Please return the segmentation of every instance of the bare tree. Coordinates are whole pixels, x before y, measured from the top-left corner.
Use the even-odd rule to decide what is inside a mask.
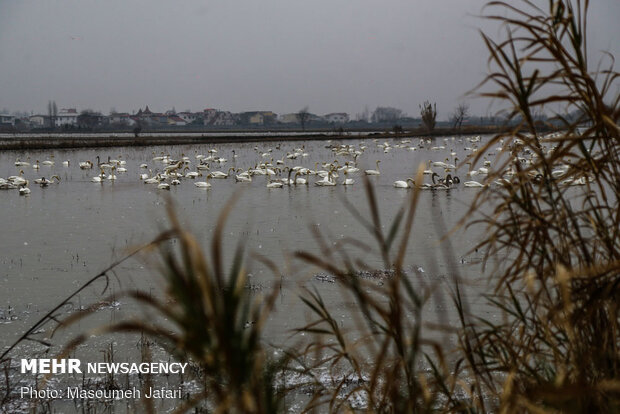
[[[403,111],[397,108],[389,107],[377,107],[372,115],[372,122],[395,122],[399,120],[403,115]]]
[[[301,124],[303,130],[305,131],[305,126],[308,121],[309,121],[310,115],[308,106],[307,106],[299,110],[297,114],[296,114],[298,122]]]
[[[365,122],[369,122],[370,118],[370,114],[368,106],[366,105],[361,113],[356,114],[356,120],[359,121]]]
[[[469,106],[466,102],[462,102],[455,108],[453,113],[451,117],[452,124],[454,129],[460,129],[464,120],[469,114]]]
[[[433,130],[435,126],[436,122],[436,118],[437,112],[436,107],[436,103],[432,104],[428,101],[425,101],[424,104],[420,105],[420,112],[422,120],[426,128],[429,132]]]
[[[84,129],[91,130],[102,123],[102,114],[91,109],[87,109],[82,111],[77,118],[77,122],[79,127]]]
[[[55,101],[48,101],[48,116],[50,124],[50,125],[53,129],[56,125],[55,125],[57,114],[58,113],[57,106]]]

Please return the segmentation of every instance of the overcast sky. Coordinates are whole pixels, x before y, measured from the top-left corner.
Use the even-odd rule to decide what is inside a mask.
[[[446,118],[464,94],[485,77],[487,55],[477,30],[482,26],[493,35],[498,30],[479,18],[484,0],[190,0],[173,1],[167,0],[0,0],[0,108],[45,113],[48,100],[55,100],[60,107],[90,108],[108,113],[109,109],[131,112],[147,104],[155,111],[215,108],[237,112],[251,110],[271,110],[279,114],[296,111],[307,105],[312,113],[349,112],[353,117],[367,106],[371,111],[377,106],[395,106],[416,117],[419,113],[418,105],[427,99],[437,102],[440,118]],[[620,0],[597,0],[592,6],[593,50],[608,49],[618,55],[620,40]],[[487,114],[488,101],[469,99],[473,113]]]

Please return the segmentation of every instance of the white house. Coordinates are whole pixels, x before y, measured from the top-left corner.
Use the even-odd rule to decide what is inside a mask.
[[[58,127],[65,126],[73,126],[77,125],[77,120],[78,114],[76,108],[67,108],[69,109],[62,108],[58,113],[55,118],[55,125]]]
[[[183,126],[187,125],[187,122],[183,119],[180,117],[176,115],[172,115],[174,116],[168,116],[167,121],[169,126]]]
[[[136,124],[135,120],[131,118],[130,114],[126,113],[112,113],[109,117],[109,121],[111,125],[113,125],[132,126]]]
[[[227,111],[222,111],[212,108],[203,110],[203,122],[205,126],[211,125],[216,126],[231,126],[235,124],[235,116],[231,112]]]
[[[349,117],[347,113],[331,113],[329,114],[328,114],[323,117],[327,122],[331,123],[335,123],[339,124],[346,123],[349,121]]]
[[[187,124],[189,124],[195,121],[196,119],[196,115],[195,113],[187,112],[180,112],[176,115],[180,118]]]
[[[15,116],[10,115],[6,114],[0,114],[0,124],[5,125],[9,125],[14,126],[15,124]]]
[[[45,115],[33,115],[29,117],[29,121],[32,127],[36,128],[40,128],[49,127],[49,117]]]

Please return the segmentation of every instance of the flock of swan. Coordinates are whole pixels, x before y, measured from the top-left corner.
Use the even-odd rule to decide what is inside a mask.
[[[211,180],[229,179],[240,184],[263,180],[265,187],[271,189],[310,185],[319,186],[354,185],[359,175],[381,176],[380,160],[376,160],[374,169],[359,169],[358,158],[364,154],[371,142],[367,140],[356,144],[334,143],[330,141],[327,147],[333,155],[330,161],[316,162],[311,167],[306,160],[309,154],[303,145],[290,151],[280,151],[281,143],[265,150],[255,147],[254,164],[243,167],[237,166],[237,155],[232,149],[232,162],[218,155],[218,151],[215,147],[203,154],[195,153],[193,159],[183,154],[177,157],[164,153],[156,154],[148,161],[139,165],[137,177],[145,184],[152,185],[163,191],[190,180],[196,188],[211,189]],[[486,159],[496,154],[491,152],[485,154],[482,167],[475,169],[468,163],[467,179],[462,181],[456,174],[459,166],[457,153],[449,146],[464,142],[466,155],[475,153],[481,138],[477,136],[433,140],[422,138],[413,140],[409,139],[387,141],[371,140],[378,151],[386,154],[394,150],[426,151],[434,157],[442,157],[443,161],[427,161],[423,176],[430,177],[430,182],[417,182],[411,177],[394,181],[393,186],[398,189],[448,190],[459,186],[482,189],[490,185],[484,177],[490,173],[491,161]],[[109,157],[103,162],[98,155],[95,160],[78,161],[77,165],[81,170],[97,172],[89,177],[90,182],[102,184],[115,181],[122,175],[131,176],[126,163],[120,156],[115,159]],[[14,164],[19,174],[0,179],[0,190],[17,189],[22,196],[30,194],[29,181],[25,176],[28,169],[39,175],[42,169],[56,166],[52,155],[49,160],[31,162],[17,159]],[[58,174],[48,177],[42,176],[33,180],[34,184],[44,187],[61,182]],[[507,185],[515,170],[509,169],[494,184]],[[555,179],[567,174],[568,166],[560,166],[551,173]],[[576,179],[569,179],[561,183],[569,185],[581,185],[587,182],[586,176]],[[63,168],[72,168],[73,164],[68,160],[62,162]],[[517,161],[524,163],[532,161],[526,157]],[[481,181],[474,180],[478,176],[482,177]],[[227,168],[228,163],[235,165]]]

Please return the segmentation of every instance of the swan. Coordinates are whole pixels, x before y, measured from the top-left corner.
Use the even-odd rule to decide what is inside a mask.
[[[36,160],[36,161],[32,166],[33,169],[37,169],[37,171],[40,167],[40,165],[39,160]]]
[[[307,185],[307,179],[299,177],[301,175],[302,175],[299,171],[295,174],[294,183],[294,185]]]
[[[431,177],[433,183],[431,188],[434,190],[446,190],[450,189],[450,185],[446,183],[445,179],[441,179],[436,184],[435,179],[435,177],[439,177],[438,173],[433,173]]]
[[[158,189],[167,190],[169,190],[171,185],[165,182],[161,182],[163,183],[158,184]]]
[[[572,185],[570,186],[577,185],[584,185],[588,182],[587,181],[585,176],[583,176],[579,178],[569,178],[560,182],[561,185]]]
[[[52,175],[49,180],[44,177],[34,180],[34,183],[38,184],[42,187],[45,187],[54,182],[54,179],[56,179],[58,184],[60,181],[60,177],[57,175]]]
[[[408,178],[404,181],[402,180],[398,180],[394,182],[394,187],[397,188],[409,188],[415,186],[415,182],[412,178]],[[411,182],[411,186],[410,187],[409,182]]]
[[[288,170],[288,173],[287,178],[282,178],[280,181],[285,185],[294,185],[295,183],[295,182],[292,178],[291,180],[291,175],[294,170],[295,169],[289,169],[291,168],[287,167],[286,166],[285,171]],[[296,174],[295,179],[297,176]]]
[[[347,178],[348,172],[349,171],[345,169],[344,172],[345,178],[342,183],[344,185],[352,185],[356,182],[353,179],[349,178]]]
[[[144,183],[147,184],[157,184],[160,182],[161,178],[159,174],[158,174],[154,177],[144,179]]]
[[[29,195],[31,192],[30,188],[28,188],[28,182],[26,179],[26,182],[21,184],[19,190],[19,194],[22,195]]]
[[[46,160],[41,163],[41,164],[47,166],[51,166],[55,165],[55,162],[54,161]]]
[[[164,173],[169,174],[176,171],[177,170],[186,162],[182,160],[179,161],[166,167],[165,166]]]
[[[18,188],[17,186],[10,182],[4,181],[6,182],[0,182],[0,190],[9,190]]]
[[[247,183],[252,182],[252,179],[247,173],[243,173],[235,176],[235,180],[236,182],[240,182]]]
[[[315,184],[317,186],[335,186],[336,184],[335,182],[331,180],[331,173],[328,173],[328,176],[319,181],[316,181]]]
[[[97,176],[91,178],[91,182],[98,183],[102,183],[106,176],[104,171],[103,168],[100,168],[100,174]]]
[[[444,182],[449,185],[455,184],[459,184],[460,183],[460,179],[459,177],[455,175],[454,177],[450,174],[448,174],[445,179]]]
[[[211,183],[208,182],[208,181],[210,177],[208,175],[205,177],[205,181],[200,181],[194,182],[194,185],[199,188],[209,188],[211,187]]]
[[[210,178],[223,179],[228,178],[230,172],[235,170],[234,167],[230,167],[227,173],[225,173],[221,171],[214,171],[209,174]]]
[[[477,181],[467,181],[462,184],[466,187],[473,188],[481,188],[485,187],[485,185]]]
[[[14,165],[18,167],[23,166],[30,166],[30,162],[20,161],[18,157],[15,162]]]
[[[117,176],[114,173],[115,169],[116,171],[116,166],[112,166],[111,169],[111,171],[107,178],[109,180],[116,180]]]
[[[366,175],[380,175],[379,166],[380,160],[377,160],[376,163],[376,170],[366,170],[364,171]]]
[[[145,169],[149,168],[147,167],[149,166],[145,163],[142,163],[140,166],[140,168]]]
[[[266,186],[266,187],[271,189],[276,188],[282,188],[284,184],[282,182],[276,181],[269,181],[269,182]]]
[[[6,180],[10,182],[10,184],[17,186],[26,182],[26,181],[22,176],[24,172],[23,170],[20,170],[18,176],[11,176]]]
[[[349,163],[347,163],[344,168],[344,170],[345,172],[350,174],[352,173],[359,172],[359,168],[355,167],[352,167],[347,164]]]
[[[221,171],[214,171],[209,174],[210,179],[211,178],[220,179],[224,179],[228,177],[228,174],[225,173]]]
[[[496,180],[493,182],[497,185],[503,186],[507,187],[512,185],[512,183],[508,180],[504,178],[500,178]]]
[[[90,169],[94,166],[93,165],[92,161],[88,160],[87,161],[81,162],[79,162],[79,165],[80,169]]]
[[[70,165],[70,161],[68,160],[64,161],[63,162],[63,166],[65,167],[69,167]]]

